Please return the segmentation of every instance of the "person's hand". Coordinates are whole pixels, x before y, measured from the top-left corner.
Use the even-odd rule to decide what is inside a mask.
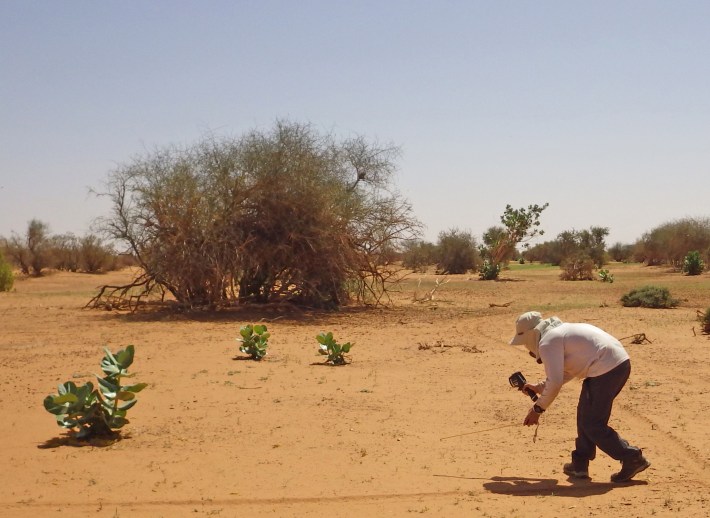
[[[523,388],[523,390],[526,389],[526,388],[531,390],[537,394],[541,394],[541,390],[538,384],[532,384],[526,383]]]
[[[538,424],[539,420],[541,414],[536,413],[533,408],[530,408],[530,409],[525,419],[523,424],[526,426],[530,426]]]

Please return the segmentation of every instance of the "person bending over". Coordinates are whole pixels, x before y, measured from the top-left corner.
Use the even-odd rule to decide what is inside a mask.
[[[610,477],[612,482],[626,482],[649,467],[650,463],[643,455],[641,449],[631,445],[608,425],[614,401],[628,380],[631,368],[630,358],[620,341],[596,326],[586,323],[566,323],[554,316],[544,320],[539,312],[531,311],[520,315],[516,321],[516,335],[510,340],[510,345],[524,345],[529,352],[545,368],[546,380],[536,384],[526,384],[525,388],[533,390],[539,397],[524,419],[524,426],[537,425],[540,415],[552,404],[563,384],[574,378],[583,379],[582,387],[577,408],[577,436],[571,462],[563,466],[564,473],[572,478],[589,478],[589,462],[595,459],[597,447],[611,457],[621,462],[621,470]]]

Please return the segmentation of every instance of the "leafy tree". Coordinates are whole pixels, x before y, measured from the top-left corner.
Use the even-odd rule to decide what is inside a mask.
[[[408,204],[391,185],[399,149],[370,142],[361,137],[338,140],[331,134],[320,134],[310,125],[278,121],[270,132],[253,131],[235,139],[206,139],[182,150],[174,147],[156,151],[117,169],[109,177],[105,194],[112,203],[112,215],[99,221],[100,228],[116,242],[127,247],[144,271],[127,287],[113,288],[105,286],[90,304],[99,305],[103,296],[128,293],[130,286],[140,287],[139,297],[157,289],[170,293],[182,307],[220,307],[237,303],[287,301],[311,306],[336,307],[352,299],[379,302],[397,277],[393,258],[402,241],[415,238],[421,227]]]
[[[549,204],[545,202],[544,206],[530,205],[526,208],[513,209],[511,205],[506,205],[506,209],[500,219],[504,227],[493,227],[488,230],[484,238],[486,242],[481,252],[488,260],[487,273],[484,277],[490,280],[497,278],[500,266],[510,260],[515,254],[516,246],[524,242],[524,248],[528,247],[527,242],[535,236],[544,234],[543,230],[538,228],[540,224],[540,215]]]
[[[483,243],[479,249],[482,258],[489,261],[490,264],[499,265],[500,261],[506,263],[513,259],[518,254],[515,247],[510,248],[505,251],[505,254],[498,263],[494,263],[494,259],[492,255],[495,251],[498,244],[506,239],[507,232],[506,229],[501,226],[492,226],[483,234],[482,239]]]
[[[461,230],[457,228],[453,228],[439,233],[437,246],[438,252],[438,258],[437,269],[440,273],[449,274],[461,274],[476,269],[479,260],[477,248],[475,239],[470,232]]]
[[[26,242],[30,255],[30,265],[32,274],[37,276],[41,275],[42,270],[48,266],[50,262],[50,257],[48,252],[49,244],[49,225],[33,218],[28,225],[26,236]]]
[[[609,233],[609,229],[605,227],[592,227],[588,230],[582,230],[577,235],[578,245],[582,253],[589,257],[597,268],[601,268],[606,262],[606,250],[605,238]]]

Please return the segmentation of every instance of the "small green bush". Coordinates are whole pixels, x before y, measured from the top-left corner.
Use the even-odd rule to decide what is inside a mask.
[[[679,304],[679,300],[672,298],[668,289],[663,287],[654,286],[648,285],[631,291],[621,297],[622,305],[626,307],[666,308],[670,308],[675,307]]]
[[[320,345],[318,351],[319,354],[329,356],[324,363],[335,365],[343,365],[347,363],[344,354],[349,352],[352,346],[350,342],[340,345],[333,337],[333,333],[331,332],[325,333],[323,332],[315,336]]]
[[[258,324],[253,326],[250,324],[240,328],[240,332],[241,338],[237,339],[243,344],[240,347],[240,351],[251,356],[251,358],[258,361],[262,359],[267,353],[266,349],[268,345],[268,341],[270,334],[267,330],[267,326]]]
[[[685,257],[683,263],[682,270],[684,274],[691,275],[700,275],[703,271],[705,266],[700,254],[698,251],[690,251]]]
[[[4,257],[0,253],[0,291],[9,291],[12,289],[14,282],[14,277],[13,273],[12,268],[9,263],[5,261]]]

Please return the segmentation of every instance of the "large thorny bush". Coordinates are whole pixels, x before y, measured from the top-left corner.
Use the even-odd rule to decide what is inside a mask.
[[[416,237],[420,228],[407,201],[393,190],[392,181],[398,149],[371,143],[360,137],[338,140],[331,134],[321,135],[309,125],[279,121],[269,132],[254,131],[235,139],[207,138],[190,147],[160,149],[115,170],[109,177],[105,193],[112,201],[113,212],[99,223],[112,239],[126,244],[144,271],[133,283],[145,291],[156,287],[170,293],[184,307],[215,307],[247,302],[268,302],[283,300],[319,307],[335,307],[351,299],[379,302],[395,277],[392,260],[402,241]]]

